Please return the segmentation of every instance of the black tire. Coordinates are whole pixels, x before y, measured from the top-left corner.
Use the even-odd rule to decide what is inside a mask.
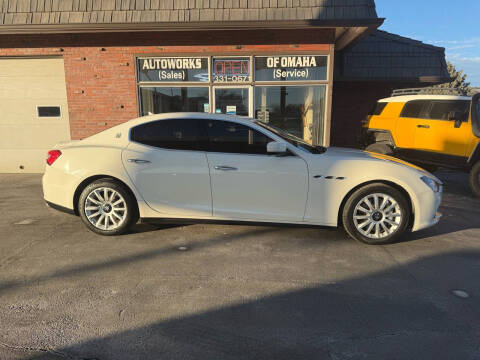
[[[366,147],[366,151],[377,153],[387,155],[393,155],[393,150],[392,146],[389,145],[384,143],[375,143]]]
[[[342,216],[343,225],[347,233],[354,239],[363,243],[371,245],[378,245],[391,243],[399,239],[408,228],[411,212],[409,201],[403,193],[393,187],[380,183],[373,183],[362,187],[353,192],[349,197],[346,202],[343,209]],[[395,200],[399,207],[399,210],[402,215],[399,221],[398,226],[392,233],[387,235],[384,231],[381,230],[385,236],[378,238],[374,238],[366,236],[360,232],[354,222],[354,215],[355,209],[364,198],[374,194],[383,194],[388,196]],[[365,212],[368,216],[373,216],[373,214],[368,214]]]
[[[92,231],[98,234],[109,236],[123,234],[133,225],[137,222],[139,218],[138,205],[134,197],[128,189],[126,189],[124,185],[112,179],[104,178],[95,181],[88,185],[82,192],[79,198],[78,207],[80,216],[84,224]],[[88,219],[86,207],[87,197],[95,190],[101,189],[100,188],[113,190],[109,193],[112,194],[114,190],[119,196],[115,199],[120,199],[120,196],[123,197],[125,211],[119,213],[124,220],[120,221],[112,216],[111,218],[119,221],[118,227],[111,229],[102,229],[96,226]],[[110,212],[112,212],[114,208],[110,207]],[[108,225],[109,221],[105,220]]]
[[[480,161],[477,161],[477,162],[472,168],[470,172],[470,186],[473,193],[476,197],[480,198]]]

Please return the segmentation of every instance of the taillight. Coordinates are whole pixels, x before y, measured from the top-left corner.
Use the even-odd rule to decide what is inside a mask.
[[[52,165],[60,156],[62,154],[60,150],[52,150],[48,152],[48,156],[46,161],[48,165]]]

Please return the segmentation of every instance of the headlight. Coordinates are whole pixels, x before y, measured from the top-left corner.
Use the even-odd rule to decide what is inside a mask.
[[[440,191],[441,189],[441,184],[438,183],[438,182],[431,178],[426,176],[422,176],[421,179],[426,185],[432,189],[432,191],[436,193]]]

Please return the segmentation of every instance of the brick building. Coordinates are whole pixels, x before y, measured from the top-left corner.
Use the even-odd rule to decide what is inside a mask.
[[[0,130],[3,135],[0,141],[0,172],[41,172],[45,151],[57,142],[83,138],[141,115],[181,111],[225,113],[259,118],[281,127],[315,144],[354,145],[361,119],[378,97],[387,96],[392,88],[443,82],[447,79],[443,49],[376,31],[384,20],[377,17],[374,0],[25,0],[0,0],[0,110]],[[415,59],[425,59],[428,52],[432,61],[419,66]]]

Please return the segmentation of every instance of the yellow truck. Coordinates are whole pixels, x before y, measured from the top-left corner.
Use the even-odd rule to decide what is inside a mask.
[[[450,168],[470,172],[470,183],[472,190],[476,196],[480,197],[480,93],[473,96],[447,95],[405,95],[400,92],[389,98],[379,100],[363,124],[362,139],[367,151],[390,155],[406,160],[419,165],[430,171],[434,171],[439,167]]]

